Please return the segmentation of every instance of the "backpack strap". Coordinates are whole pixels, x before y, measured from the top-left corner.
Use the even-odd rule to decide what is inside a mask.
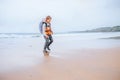
[[[47,27],[47,23],[45,22],[41,23],[46,25],[44,26]]]

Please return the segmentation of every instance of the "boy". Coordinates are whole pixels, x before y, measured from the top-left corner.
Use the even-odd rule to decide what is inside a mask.
[[[48,15],[45,19],[45,21],[43,23],[43,35],[45,39],[44,52],[47,52],[48,49],[50,52],[50,47],[49,47],[53,41],[52,35],[53,33],[51,29],[51,23],[50,23],[52,18],[49,16]]]

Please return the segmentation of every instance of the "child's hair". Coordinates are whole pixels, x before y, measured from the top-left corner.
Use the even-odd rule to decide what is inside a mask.
[[[51,16],[47,16],[46,19],[52,19]]]

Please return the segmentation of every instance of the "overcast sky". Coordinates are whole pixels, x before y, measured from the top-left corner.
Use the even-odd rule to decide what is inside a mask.
[[[74,31],[78,31],[100,27],[109,27],[113,26],[120,25],[120,0],[0,0],[0,32],[39,32],[38,28],[40,20],[43,18],[48,15],[50,15],[52,18],[52,25],[54,32],[59,32]]]

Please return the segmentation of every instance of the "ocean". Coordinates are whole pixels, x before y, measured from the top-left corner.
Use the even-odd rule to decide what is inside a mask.
[[[104,38],[115,37],[120,36],[120,32],[99,32],[97,33],[71,33],[59,34],[55,34],[52,36],[63,36],[70,37],[74,37],[78,36],[79,39],[99,39]],[[0,33],[0,39],[4,39],[15,38],[38,38],[42,36],[40,33]]]

